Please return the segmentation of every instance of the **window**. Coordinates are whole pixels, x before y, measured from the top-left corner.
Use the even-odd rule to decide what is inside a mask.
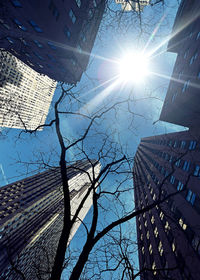
[[[93,11],[90,9],[88,13],[89,20],[90,19],[94,18],[93,17]]]
[[[163,220],[164,216],[164,214],[161,210],[160,215],[161,220]]]
[[[49,6],[49,10],[52,11],[53,16],[56,18],[56,22],[58,19],[60,14],[56,6],[52,0],[51,0]]]
[[[193,175],[196,176],[200,177],[200,166],[198,165],[196,165],[195,168]]]
[[[200,37],[200,32],[198,32],[196,38],[197,41]]]
[[[184,59],[187,57],[189,50],[187,49],[184,54]]]
[[[48,54],[47,53],[48,58],[54,62],[56,62],[56,60],[52,55]]]
[[[52,42],[48,41],[47,43],[50,48],[54,50],[58,49],[56,47]]]
[[[183,188],[184,184],[180,181],[179,181],[177,186],[177,190],[181,191]]]
[[[74,58],[70,58],[71,63],[75,66],[76,64],[76,62]]]
[[[152,224],[154,224],[155,220],[154,216],[152,216],[151,221]]]
[[[175,177],[172,175],[170,179],[170,183],[173,184],[174,184],[175,180]]]
[[[159,243],[158,250],[159,251],[161,256],[162,256],[163,252],[163,248],[161,240]]]
[[[19,38],[20,41],[26,46],[30,46],[26,40],[22,38]]]
[[[176,248],[174,241],[172,244],[172,251],[175,252]]]
[[[69,17],[70,17],[73,24],[76,22],[76,17],[73,11],[72,10],[71,8],[69,12]]]
[[[168,222],[169,221],[166,221],[165,226],[165,232],[168,232],[170,230],[170,226]]]
[[[190,141],[189,148],[189,150],[194,150],[196,147],[197,142],[195,141]]]
[[[7,39],[9,43],[14,44],[14,40],[10,37],[6,37],[6,39]]]
[[[152,265],[153,274],[156,275],[156,267],[155,260]]]
[[[76,3],[79,8],[80,8],[81,4],[81,0],[76,0]]]
[[[194,205],[195,200],[196,196],[195,192],[194,194],[189,188],[186,198],[186,200],[193,205]]]
[[[155,227],[154,232],[155,237],[157,238],[158,236],[158,231],[157,227]]]
[[[189,171],[190,167],[190,160],[189,162],[185,160],[184,165],[183,163],[183,168],[181,168],[185,171]]]
[[[86,42],[86,37],[84,33],[82,32],[81,31],[80,38],[83,42]]]
[[[181,141],[181,148],[184,149],[186,145],[186,141]]]
[[[77,47],[78,53],[82,53],[82,49],[80,45],[77,45]]]
[[[192,245],[193,247],[198,253],[200,256],[200,237],[196,236],[195,235],[192,241]]]
[[[144,245],[142,248],[142,252],[144,255]]]
[[[149,249],[149,253],[152,254],[153,253],[152,244],[150,244]]]
[[[181,159],[178,159],[175,164],[178,168],[179,167],[181,162]]]
[[[36,32],[41,33],[43,32],[41,28],[32,20],[30,20],[29,23],[34,29]]]
[[[34,39],[34,43],[40,48],[43,48],[43,46],[39,41],[35,40]]]
[[[190,80],[189,80],[185,82],[182,89],[182,92],[185,92],[188,88],[190,84]]]
[[[35,56],[37,56],[40,60],[44,60],[44,59],[41,55],[40,57],[40,53],[39,55],[38,53],[34,51],[33,54],[34,52]]]
[[[184,219],[182,218],[179,219],[179,225],[183,228],[181,229],[185,230],[187,229],[187,225],[188,224],[184,223]]]
[[[1,24],[8,30],[10,30],[10,26],[5,23],[4,20],[0,19],[0,24]]]
[[[176,91],[172,96],[171,100],[172,104],[175,100],[178,94]]]
[[[65,24],[63,31],[65,35],[68,39],[71,37],[71,33],[66,25]]]
[[[13,20],[14,22],[18,27],[20,29],[24,31],[25,31],[28,29],[24,26],[23,25],[19,20],[15,19]]]
[[[19,0],[11,0],[12,4],[16,7],[22,7],[22,6]]]
[[[197,58],[198,56],[198,52],[194,52],[196,53],[191,57],[190,62],[189,64],[192,65]]]

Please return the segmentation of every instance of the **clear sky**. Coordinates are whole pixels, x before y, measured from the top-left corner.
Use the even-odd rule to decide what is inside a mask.
[[[176,54],[166,52],[167,36],[170,32],[177,9],[177,0],[170,0],[164,10],[160,4],[158,8],[145,7],[143,15],[144,23],[144,33],[139,38],[137,26],[129,26],[127,33],[110,24],[110,28],[108,28],[108,24],[115,21],[106,16],[95,43],[87,72],[82,78],[76,89],[81,91],[84,98],[90,103],[89,110],[94,112],[102,104],[103,100],[102,90],[106,91],[106,85],[93,91],[93,88],[110,79],[116,74],[116,68],[106,59],[116,60],[128,50],[136,49],[141,50],[146,46],[146,51],[148,52],[153,50],[163,42],[162,46],[154,53],[151,62],[151,71],[170,77],[176,57]],[[126,114],[122,114],[118,119],[118,124],[115,129],[119,131],[121,143],[128,144],[129,151],[134,155],[141,138],[153,135],[183,130],[184,128],[162,122],[158,122],[153,126],[153,122],[158,120],[161,109],[167,90],[169,80],[158,75],[150,75],[143,84],[131,86],[118,87],[109,92],[108,98],[115,98],[121,95],[126,96],[132,91],[136,99],[144,98],[134,104],[134,113],[142,113],[144,117],[136,117],[134,121],[134,134],[130,133],[127,126],[127,119]],[[59,151],[57,139],[54,129],[50,128],[38,133],[35,135],[22,134],[19,139],[19,130],[15,129],[3,130],[6,135],[5,137],[0,137],[0,186],[13,182],[23,177],[32,170],[35,173],[39,165],[31,164],[36,162],[41,155],[46,159],[51,158],[51,163],[58,166],[58,157],[55,156]],[[62,117],[61,121],[63,130],[69,138],[78,135],[80,129],[84,127],[84,123],[70,118]],[[80,236],[84,228],[80,227],[77,234],[72,242],[72,246],[77,248],[80,243]],[[59,96],[60,89],[56,89],[54,100]],[[133,203],[133,199],[131,196],[127,204]],[[114,9],[118,9],[121,7],[113,4]],[[49,119],[53,116],[52,110],[50,110]],[[73,158],[73,149],[68,156]],[[86,218],[87,222],[90,218],[90,211]],[[88,76],[96,80],[88,81]],[[144,99],[148,96],[155,97],[150,99]],[[133,222],[133,231],[135,231],[135,226]],[[107,185],[112,184],[108,180]],[[136,256],[134,261],[138,262]],[[28,167],[25,163],[30,163]],[[108,275],[105,279],[110,279]],[[156,35],[152,35],[154,31]]]

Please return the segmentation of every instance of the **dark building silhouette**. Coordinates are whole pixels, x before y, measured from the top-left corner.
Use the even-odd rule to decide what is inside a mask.
[[[168,50],[177,53],[177,57],[172,76],[162,110],[160,120],[188,127],[190,130],[144,138],[141,141],[135,156],[133,171],[135,192],[135,203],[136,209],[141,209],[156,202],[164,200],[163,202],[155,206],[150,210],[141,215],[136,218],[140,268],[142,271],[140,280],[159,279],[194,280],[199,279],[200,271],[200,160],[200,134],[199,130],[200,116],[200,97],[199,93],[200,77],[200,70],[199,66],[200,58],[200,15],[199,11],[200,5],[199,1],[182,0],[175,21],[171,38],[168,45]]]
[[[29,279],[38,279],[35,275],[40,275],[40,279],[48,279],[53,262],[63,223],[63,199],[62,184],[60,172],[60,168],[55,168],[10,184],[4,187],[0,188],[0,200],[1,198],[0,210],[0,279],[5,280],[7,279],[12,280],[21,279],[19,274],[14,269],[15,267],[22,272]],[[81,161],[71,166],[67,167],[67,172],[69,180],[72,214],[74,214],[78,206],[90,184],[89,178],[86,172],[92,174],[93,170],[98,173],[101,165],[95,161]],[[84,219],[92,203],[91,195],[86,201],[83,208],[80,213],[79,217],[80,219],[74,226],[72,230],[70,240],[73,236],[80,225],[80,221]]]
[[[38,72],[47,75],[54,80],[61,81],[68,83],[75,83],[80,80],[82,73],[86,69],[89,59],[90,54],[102,17],[104,10],[104,0],[74,0],[70,1],[54,0],[38,0],[34,1],[18,0],[2,0],[0,12],[0,47],[8,51]]]
[[[160,120],[188,127],[198,127],[200,120],[200,97],[199,93],[200,81],[200,27],[200,0],[185,0],[182,1],[178,10],[170,40],[168,46],[168,51],[177,53],[177,57],[173,71],[172,77],[169,86],[162,111],[160,116]]]

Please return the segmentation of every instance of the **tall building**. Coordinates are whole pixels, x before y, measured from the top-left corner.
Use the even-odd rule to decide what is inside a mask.
[[[133,11],[133,10],[137,12],[142,12],[145,6],[146,6],[150,4],[151,0],[116,0],[114,1],[118,4],[121,4],[121,7],[123,11]]]
[[[138,148],[135,158],[133,170],[135,191],[135,205],[138,210],[158,201],[165,199],[162,203],[155,206],[155,207],[136,218],[140,268],[142,271],[141,280],[158,279],[194,280],[199,278],[200,272],[200,193],[199,185],[200,175],[200,136],[199,129],[200,117],[199,94],[198,90],[199,84],[199,63],[200,35],[199,30],[200,18],[199,13],[200,1],[183,0],[180,5],[175,21],[171,38],[168,45],[168,50],[177,53],[177,57],[172,76],[162,110],[160,120],[189,127],[188,131],[179,132],[143,138]]]
[[[5,280],[16,280],[21,279],[15,268],[24,273],[27,279],[48,279],[51,270],[63,223],[63,199],[62,184],[60,172],[60,168],[55,168],[24,179],[0,188],[0,196],[1,200],[0,213],[0,273],[0,279]],[[80,161],[73,165],[67,167],[67,173],[69,180],[71,202],[72,216],[80,203],[90,185],[89,174],[93,177],[93,170],[96,176],[100,170],[100,163],[94,161]],[[92,203],[92,193],[87,199],[79,215],[79,219],[71,230],[70,241],[87,213]],[[36,277],[39,274],[40,278]]]
[[[142,139],[135,156],[133,172],[134,176],[135,198],[135,203],[136,209],[140,209],[168,196],[170,194],[178,192],[176,195],[170,197],[166,201],[143,214],[138,216],[136,220],[137,226],[137,231],[139,255],[140,269],[152,269],[155,271],[146,271],[142,274],[141,279],[174,279],[178,280],[187,279],[198,279],[200,272],[200,229],[199,225],[200,217],[200,191],[199,187],[200,173],[200,136],[186,131],[144,138]],[[162,270],[156,272],[155,269]]]
[[[56,82],[46,76],[40,74],[33,70],[11,54],[5,51],[0,50],[0,72],[1,70],[0,79],[0,126],[3,127],[25,129],[29,129],[33,130],[39,126],[44,124],[47,116],[52,99],[56,86]]]
[[[82,74],[86,69],[98,29],[104,12],[105,0],[74,0],[70,1],[38,0],[33,1],[21,0],[1,0],[0,21],[0,47],[10,52],[39,73],[44,74],[55,80],[70,83],[75,83],[80,80]]]
[[[169,86],[160,117],[160,120],[188,127],[198,127],[200,122],[200,97],[199,93],[200,77],[200,67],[199,69],[200,61],[200,13],[199,15],[200,4],[200,0],[183,0],[181,3],[177,13],[170,40],[168,46],[168,51],[176,53],[177,57],[173,71],[172,77]]]

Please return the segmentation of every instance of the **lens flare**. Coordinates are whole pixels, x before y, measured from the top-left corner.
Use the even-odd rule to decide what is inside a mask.
[[[149,73],[149,68],[148,70],[149,64],[149,60],[147,56],[143,53],[128,53],[130,54],[126,54],[119,62],[119,77],[122,82],[128,82],[139,83],[144,80],[144,79]]]

